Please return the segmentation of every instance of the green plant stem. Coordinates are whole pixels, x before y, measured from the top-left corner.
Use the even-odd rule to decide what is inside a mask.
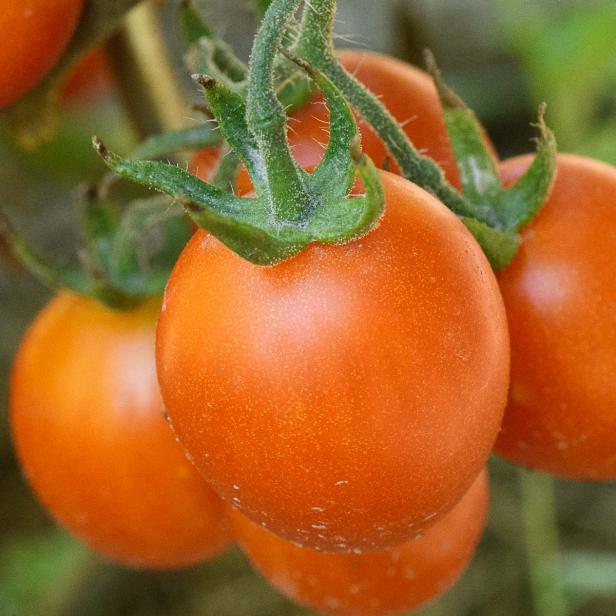
[[[186,104],[174,72],[171,60],[164,42],[163,34],[157,14],[156,4],[153,0],[149,0],[140,4],[127,15],[122,28],[111,39],[108,47],[112,66],[124,102],[139,136],[140,140],[153,133],[157,133],[185,128]]]
[[[535,616],[566,616],[569,612],[565,596],[563,580],[560,570],[558,531],[556,523],[556,512],[553,479],[546,475],[522,469],[520,473],[520,483],[522,498],[522,511],[525,543],[530,577],[530,582]]]
[[[255,197],[238,198],[177,167],[159,162],[125,159],[112,152],[96,136],[92,143],[106,163],[116,174],[168,194],[185,207],[195,222],[244,258],[258,265],[272,265],[301,252],[310,242],[341,243],[357,239],[370,231],[381,219],[385,200],[379,174],[370,159],[361,153],[354,115],[340,92],[326,76],[301,60],[290,56],[314,82],[323,93],[325,102],[330,112],[330,140],[322,160],[311,175],[300,168],[291,155],[286,137],[286,115],[274,91],[275,60],[289,23],[301,0],[275,0],[267,11],[255,40],[250,63],[246,105],[242,96],[211,77],[200,75],[192,76],[202,87],[210,109],[216,118],[222,134],[249,171],[256,193]],[[355,173],[360,177],[365,190],[362,196],[349,195]]]
[[[474,209],[445,178],[441,168],[431,159],[421,155],[409,140],[399,123],[390,113],[376,95],[369,91],[341,66],[334,54],[333,43],[333,27],[336,10],[336,0],[312,0],[304,12],[301,24],[301,35],[293,51],[330,78],[365,119],[381,137],[399,166],[404,177],[429,190],[458,215],[463,216],[478,217]]]
[[[306,208],[305,190],[302,180],[302,174],[291,154],[286,135],[286,113],[276,94],[274,86],[274,67],[276,52],[282,41],[286,26],[291,19],[292,13],[300,4],[300,0],[283,0],[268,9],[268,18],[263,21],[255,39],[249,66],[249,80],[246,105],[246,120],[251,129],[263,158],[274,210],[279,220],[293,222],[300,221],[306,217]]]

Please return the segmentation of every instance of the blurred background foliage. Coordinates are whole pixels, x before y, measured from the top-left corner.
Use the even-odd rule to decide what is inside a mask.
[[[364,47],[389,53],[419,64],[425,46],[433,49],[447,79],[478,113],[503,157],[531,149],[532,122],[538,102],[548,102],[548,122],[556,131],[561,151],[578,152],[616,164],[616,4],[611,0],[467,0],[339,0],[339,45]],[[55,526],[36,502],[22,478],[12,452],[6,417],[7,390],[11,359],[26,325],[51,295],[7,258],[0,257],[0,495],[0,616],[144,615],[279,616],[311,613],[289,603],[256,576],[236,549],[201,567],[170,573],[136,572],[106,563]],[[553,480],[537,474],[521,473],[501,459],[490,462],[492,495],[489,524],[474,560],[456,587],[437,602],[417,612],[425,616],[466,615],[613,616],[616,612],[616,486]],[[80,185],[99,180],[105,170],[90,146],[90,135],[99,133],[117,151],[128,152],[138,137],[138,129],[125,112],[120,97],[103,72],[74,86],[74,93],[65,95],[56,138],[32,151],[23,151],[14,142],[6,123],[0,127],[0,199],[19,227],[36,245],[62,257],[70,255],[76,242],[75,204]],[[201,0],[225,38],[245,57],[249,51],[255,24],[246,0]],[[159,3],[168,43],[178,58],[176,69],[189,98],[199,100],[181,65],[173,22],[173,2]],[[120,185],[119,192],[133,197],[136,188]]]

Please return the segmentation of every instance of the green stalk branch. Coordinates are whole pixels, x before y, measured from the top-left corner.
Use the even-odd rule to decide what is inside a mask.
[[[441,169],[432,159],[421,155],[409,140],[399,123],[389,112],[380,100],[343,67],[335,57],[333,45],[333,27],[336,11],[336,0],[312,0],[306,5],[301,22],[299,39],[293,50],[295,54],[303,58],[330,78],[362,116],[382,138],[387,148],[398,164],[404,177],[430,191],[458,215],[463,216],[476,217],[476,213],[472,206],[447,182]]]
[[[186,104],[174,72],[169,53],[166,47],[154,0],[148,0],[135,8],[126,16],[123,26],[110,40],[109,49],[111,63],[125,103],[140,139],[154,133],[183,129],[186,124]]]
[[[286,112],[276,95],[274,84],[274,68],[276,53],[281,44],[286,28],[301,0],[282,0],[275,3],[268,9],[262,25],[256,37],[249,65],[249,82],[246,105],[246,120],[250,127],[264,161],[273,207],[278,219],[291,222],[300,220],[306,216],[305,188],[303,178],[304,173],[299,167],[291,154],[286,134]]]
[[[519,472],[522,497],[522,510],[524,525],[524,534],[535,616],[567,616],[569,612],[567,605],[558,557],[559,553],[558,534],[556,523],[556,509],[554,501],[554,481],[550,476],[522,469]]]
[[[195,222],[245,259],[260,265],[272,265],[297,254],[312,242],[341,243],[356,239],[368,233],[379,221],[384,209],[384,196],[379,174],[370,160],[361,153],[356,122],[353,113],[338,89],[323,73],[310,67],[306,62],[292,58],[322,91],[331,116],[330,141],[324,158],[311,175],[301,169],[292,157],[286,137],[286,113],[276,95],[274,84],[278,51],[301,0],[274,0],[267,11],[255,40],[250,64],[246,101],[242,94],[210,76],[196,75],[224,137],[247,168],[256,191],[256,197],[236,197],[218,188],[227,183],[237,161],[232,158],[217,173],[215,185],[206,183],[177,167],[160,162],[126,159],[110,151],[95,137],[93,143],[105,162],[116,174],[170,195],[186,209]],[[355,198],[349,195],[355,174],[361,179],[365,193]]]

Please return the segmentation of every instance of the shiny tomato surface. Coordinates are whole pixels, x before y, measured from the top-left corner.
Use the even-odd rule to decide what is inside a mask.
[[[535,219],[522,230],[522,245],[513,262],[498,277],[506,307],[510,328],[512,360],[511,387],[503,428],[496,445],[496,451],[518,463],[566,477],[599,480],[616,480],[616,168],[581,156],[559,155],[557,177],[551,195]],[[505,182],[512,183],[529,165],[531,157],[525,156],[503,162],[502,171]]]
[[[186,458],[166,422],[156,380],[154,354],[154,332],[158,301],[128,312],[114,312],[89,299],[63,293],[51,301],[33,323],[21,345],[13,369],[10,396],[10,419],[15,446],[26,477],[45,507],[61,523],[96,550],[120,562],[137,567],[167,568],[193,564],[218,552],[230,541],[223,505]]]
[[[272,267],[251,265],[204,232],[198,230],[180,257],[168,283],[158,324],[157,361],[161,390],[176,433],[216,491],[253,520],[300,544],[333,551],[376,550],[403,542],[431,525],[462,497],[485,463],[501,422],[508,387],[509,355],[505,314],[496,280],[481,250],[461,222],[435,198],[404,179],[382,171],[386,197],[386,213],[379,227],[363,239],[343,245],[313,245],[292,259]]]
[[[37,84],[56,63],[69,43],[77,25],[82,10],[83,0],[0,0],[0,39],[1,43],[0,62],[0,109],[12,104]]]
[[[443,119],[440,103],[432,80],[427,74],[413,66],[388,56],[368,51],[344,50],[338,53],[343,65],[351,72],[369,89],[377,95],[397,120],[403,125],[404,131],[416,147],[424,154],[431,157],[442,166],[448,179],[455,185],[459,185],[459,175]],[[322,157],[328,138],[329,114],[320,94],[290,117],[288,127],[288,138],[294,157],[303,168],[315,167]],[[398,170],[395,162],[387,157],[387,152],[381,139],[366,122],[358,117],[358,124],[362,138],[362,149],[378,167],[383,167],[386,161],[392,171]],[[215,160],[211,150],[203,150],[194,155],[191,165],[193,172],[203,179],[208,180]],[[242,169],[238,175],[238,191],[243,195],[252,189],[248,174]]]
[[[442,594],[451,587],[471,559],[484,526],[488,501],[487,473],[482,472],[468,492],[454,508],[428,530],[422,537],[382,551],[362,554],[332,554],[299,547],[267,531],[236,511],[232,512],[231,517],[238,542],[258,571],[283,594],[328,616],[385,616],[409,611]]]

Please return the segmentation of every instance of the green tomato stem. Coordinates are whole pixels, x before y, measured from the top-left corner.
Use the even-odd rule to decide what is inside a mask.
[[[117,81],[126,106],[140,137],[169,130],[178,130],[184,128],[186,105],[175,75],[168,52],[163,41],[163,36],[156,9],[152,0],[143,2],[126,16],[123,26],[112,38],[108,47],[113,71],[117,76]]]
[[[289,56],[322,91],[331,116],[330,140],[323,159],[311,175],[301,169],[292,157],[286,137],[286,114],[276,94],[274,83],[278,53],[300,0],[274,0],[267,11],[255,40],[249,68],[249,77],[245,101],[243,93],[207,75],[198,75],[194,77],[203,88],[210,109],[218,121],[220,131],[250,174],[257,197],[238,198],[221,190],[219,180],[228,182],[227,170],[223,168],[214,185],[206,183],[179,168],[155,161],[125,159],[110,151],[95,137],[94,145],[108,166],[117,174],[170,195],[184,207],[195,222],[241,256],[255,264],[272,265],[297,254],[312,242],[339,243],[353,240],[369,232],[378,222],[383,212],[384,197],[379,174],[371,161],[361,154],[357,126],[350,108],[334,84],[322,73],[303,61]],[[356,173],[361,179],[366,192],[361,197],[348,197]]]
[[[556,522],[556,509],[554,500],[554,482],[552,477],[520,468],[519,474],[522,497],[522,509],[526,550],[535,616],[565,616],[569,613],[560,569],[558,533]]]
[[[398,164],[404,177],[430,191],[458,215],[475,217],[476,212],[452,186],[447,182],[441,169],[432,159],[421,155],[407,137],[400,125],[378,98],[342,67],[335,56],[333,42],[333,27],[336,11],[336,0],[312,0],[305,8],[302,19],[299,38],[293,52],[309,61],[311,65],[319,69],[330,78],[369,124],[375,129]]]
[[[511,188],[504,189],[501,184],[496,160],[486,143],[483,129],[472,112],[444,83],[430,54],[427,58],[443,105],[445,120],[456,156],[464,190],[463,195],[448,183],[440,167],[431,159],[420,155],[400,126],[380,100],[342,67],[334,54],[333,29],[336,7],[336,0],[311,0],[304,8],[299,37],[292,51],[326,74],[378,134],[397,163],[403,176],[432,193],[461,218],[480,245],[495,271],[501,269],[511,262],[519,245],[518,230],[533,218],[549,194],[555,173],[556,147],[554,137],[543,121],[543,108],[539,113],[539,138],[536,158],[526,174]]]
[[[274,211],[278,220],[286,222],[299,222],[306,218],[306,208],[311,206],[306,198],[306,192],[303,180],[304,171],[300,170],[291,153],[286,134],[286,112],[276,95],[274,84],[274,65],[277,52],[281,44],[286,28],[301,0],[281,0],[270,6],[255,39],[249,65],[249,80],[246,105],[246,119],[254,136],[265,166],[268,185]]]

